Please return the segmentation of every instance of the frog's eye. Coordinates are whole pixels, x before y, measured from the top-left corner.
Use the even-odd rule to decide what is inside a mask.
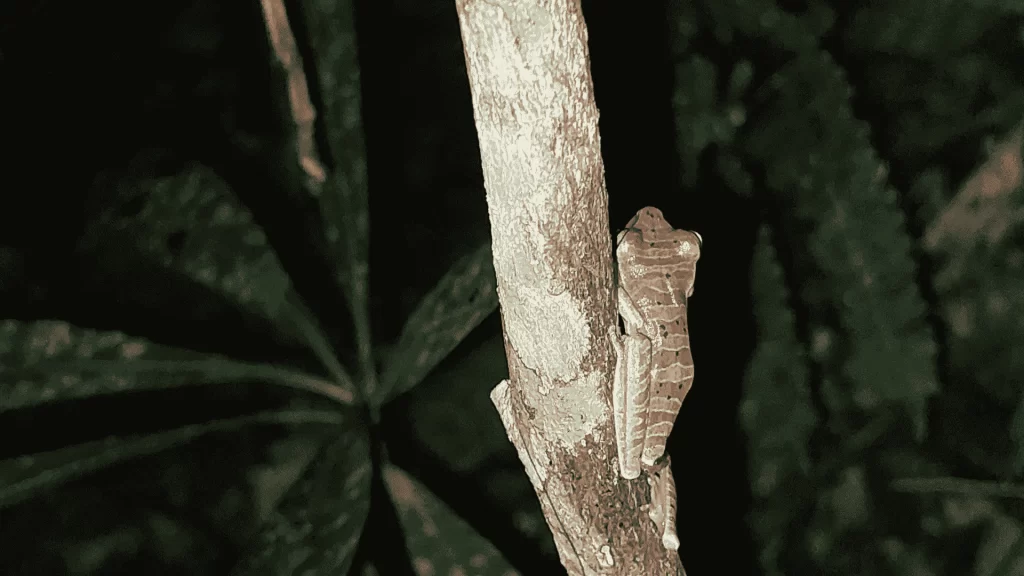
[[[691,232],[696,236],[698,244],[698,248],[701,248],[703,242],[702,237],[698,232],[694,231]]]

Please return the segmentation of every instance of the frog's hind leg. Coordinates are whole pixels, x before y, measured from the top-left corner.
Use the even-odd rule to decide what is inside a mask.
[[[677,507],[677,493],[670,459],[666,456],[661,467],[652,471],[648,477],[648,481],[651,491],[651,507],[648,514],[654,522],[661,537],[663,545],[666,549],[678,550],[680,545],[676,527]]]
[[[631,479],[639,477],[641,458],[647,433],[651,351],[652,347],[650,340],[640,334],[620,336],[616,327],[611,335],[616,354],[616,367],[613,379],[612,394],[613,414],[620,471],[623,478]]]

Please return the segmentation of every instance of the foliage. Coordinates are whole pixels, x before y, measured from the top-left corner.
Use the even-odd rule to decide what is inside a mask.
[[[358,555],[364,525],[371,512],[371,486],[374,476],[387,482],[401,510],[410,546],[425,555],[432,551],[412,544],[438,536],[473,539],[473,530],[434,502],[421,523],[409,523],[410,508],[429,496],[398,468],[385,462],[374,465],[370,436],[381,405],[414,386],[497,306],[490,252],[485,244],[457,264],[413,312],[398,343],[391,347],[383,388],[378,382],[378,361],[370,332],[368,266],[369,223],[359,77],[351,3],[326,0],[304,9],[320,88],[325,97],[323,113],[329,171],[322,187],[303,183],[318,204],[336,281],[352,317],[356,345],[355,366],[347,366],[283,268],[273,247],[277,240],[263,231],[239,194],[213,168],[193,161],[168,176],[140,179],[100,178],[86,207],[96,216],[88,222],[79,250],[96,264],[100,281],[114,277],[123,269],[166,269],[194,287],[192,307],[232,305],[246,317],[248,326],[272,331],[272,339],[283,345],[305,347],[320,361],[320,368],[254,362],[156,343],[141,336],[77,326],[64,321],[4,321],[0,326],[0,413],[80,401],[199,386],[261,383],[305,393],[306,397],[285,395],[288,404],[306,405],[317,398],[328,401],[329,409],[280,409],[181,425],[141,435],[119,435],[47,451],[22,453],[0,461],[0,507],[7,508],[106,467],[189,443],[205,434],[235,430],[256,424],[283,426],[296,435],[311,427],[330,436],[272,509],[233,570],[237,574],[347,573]],[[474,545],[446,553],[444,562],[481,569],[479,559],[485,557],[491,574],[515,574],[491,544],[477,536]],[[282,115],[285,148],[298,146],[300,136]],[[293,87],[283,73],[276,78],[280,96]],[[281,162],[295,164],[300,156],[281,154]],[[371,557],[363,562],[385,564],[385,557]],[[306,167],[292,165],[292,175]],[[295,103],[282,95],[277,102]]]
[[[969,560],[944,561],[942,547],[961,542],[963,531],[1000,521],[1003,502],[987,501],[990,510],[962,523],[948,513],[956,492],[978,492],[954,478],[942,486],[900,484],[907,478],[944,478],[950,471],[1008,482],[1020,476],[1020,455],[998,431],[1010,430],[1019,448],[1024,420],[1019,380],[1017,302],[1022,278],[1014,241],[1022,199],[992,182],[988,193],[952,192],[976,157],[963,158],[966,139],[1007,132],[1024,112],[1024,83],[1005,52],[1020,53],[1019,18],[1010,3],[939,3],[927,10],[910,0],[851,7],[831,2],[777,3],[767,1],[674,3],[677,74],[674,103],[681,160],[691,180],[707,166],[736,193],[755,196],[766,220],[753,256],[752,277],[758,344],[748,368],[740,416],[747,437],[754,508],[748,519],[759,545],[762,573],[963,573]],[[1015,547],[993,547],[989,536],[979,540],[974,568],[982,573],[1012,574],[1021,552]],[[1012,155],[999,159],[1020,184],[1018,143]],[[897,518],[909,505],[920,514],[918,521]]]
[[[810,472],[811,464],[808,452],[811,435],[819,420],[810,399],[809,378],[806,362],[807,353],[797,335],[795,319],[787,304],[788,298],[783,276],[766,226],[760,232],[753,262],[755,313],[758,320],[758,346],[749,364],[745,385],[746,394],[740,407],[740,419],[750,441],[750,477],[756,504],[751,519],[752,526],[762,543],[761,562],[766,574],[781,573],[776,571],[789,519],[793,513],[791,500],[777,497],[782,488],[806,478]]]
[[[120,474],[121,487],[146,484],[146,470],[201,454],[214,441],[234,448],[259,445],[265,472],[193,517],[204,519],[184,531],[183,495],[168,487],[171,512],[146,500],[154,540],[189,531],[241,554],[210,572],[239,574],[388,573],[388,563],[409,560],[419,573],[513,574],[530,562],[497,551],[552,548],[531,490],[523,478],[510,479],[495,445],[503,434],[480,387],[473,379],[500,353],[500,341],[472,342],[475,329],[497,309],[497,295],[488,243],[460,255],[392,336],[382,336],[378,294],[422,271],[396,253],[386,257],[397,275],[370,286],[371,239],[392,233],[386,205],[371,230],[371,198],[388,202],[387,190],[371,189],[363,121],[365,87],[352,2],[322,0],[289,7],[299,52],[283,58],[280,42],[266,41],[275,113],[265,140],[246,134],[244,118],[232,120],[232,146],[245,150],[246,170],[277,179],[244,178],[203,153],[155,174],[101,173],[89,191],[77,254],[89,269],[65,290],[81,289],[83,310],[101,295],[144,318],[121,327],[65,306],[55,317],[8,305],[0,322],[0,467],[0,518],[88,516],[112,497],[91,502],[80,495]],[[672,0],[669,14],[675,88],[672,99],[682,188],[714,189],[753,202],[761,215],[750,269],[757,343],[746,370],[738,423],[746,437],[752,506],[747,518],[764,574],[840,573],[1008,575],[1024,570],[1020,479],[1024,473],[1024,391],[1019,387],[1024,336],[1024,253],[1019,249],[1024,211],[1020,133],[990,153],[993,165],[970,179],[984,139],[1003,139],[1024,112],[1021,3],[1005,0],[876,3]],[[515,528],[481,534],[490,508],[452,503],[473,470],[481,471],[491,500],[526,493],[530,504],[500,503]],[[39,300],[21,253],[0,243],[0,303]],[[401,451],[397,429],[437,460],[403,470],[390,456]],[[313,123],[324,178],[317,182],[295,150],[306,145],[305,120]],[[311,121],[295,111],[295,71],[303,71],[319,117]],[[319,239],[329,274],[305,276],[317,256],[295,249],[289,236]],[[100,573],[71,545],[54,572]],[[232,498],[262,509],[249,527],[223,521],[241,508]],[[451,486],[428,486],[418,474],[432,464],[447,468]],[[290,229],[269,225],[268,208],[301,215]],[[204,476],[193,462],[179,474],[197,484],[242,480]],[[211,556],[197,538],[178,550],[178,560]],[[184,339],[148,327],[167,318],[187,327]],[[388,411],[410,396],[420,404],[403,423]],[[0,536],[18,537],[14,521],[0,524]],[[487,355],[455,353],[470,344]],[[123,547],[111,528],[108,548]],[[0,43],[0,65],[13,46]],[[194,98],[207,97],[199,81]]]
[[[398,509],[400,519],[406,534],[405,543],[413,557],[414,566],[419,573],[471,573],[484,575],[507,576],[515,574],[487,541],[483,539],[470,527],[421,485],[397,467],[389,466],[383,471],[388,490]]]

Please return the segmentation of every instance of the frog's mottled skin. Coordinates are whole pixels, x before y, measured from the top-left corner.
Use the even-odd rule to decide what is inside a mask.
[[[641,464],[652,469],[650,479],[654,497],[672,499],[655,501],[650,512],[663,531],[663,540],[667,547],[679,547],[675,534],[675,486],[666,460],[654,468],[664,454],[667,440],[684,399],[692,384],[694,373],[686,316],[687,299],[693,294],[696,263],[700,255],[701,237],[694,232],[672,229],[658,209],[648,207],[640,210],[618,236],[616,252],[617,266],[617,305],[625,327],[625,336],[620,336],[616,327],[611,335],[617,358],[612,394],[617,447],[621,475],[628,479],[639,477]]]

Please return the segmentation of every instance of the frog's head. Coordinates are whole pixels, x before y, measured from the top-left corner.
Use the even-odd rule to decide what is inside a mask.
[[[660,284],[667,282],[672,292],[688,298],[693,291],[696,262],[699,258],[702,241],[701,236],[695,232],[675,229],[666,221],[661,211],[650,206],[640,210],[617,236],[616,254],[620,270],[626,276],[638,278],[649,275],[652,281],[658,276]]]

